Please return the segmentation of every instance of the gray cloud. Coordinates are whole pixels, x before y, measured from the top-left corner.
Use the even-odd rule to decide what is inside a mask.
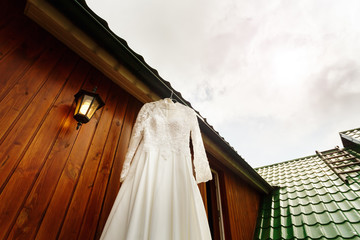
[[[335,113],[341,114],[348,110],[356,110],[357,105],[360,101],[360,67],[359,63],[351,60],[338,60],[333,64],[322,69],[321,72],[314,77],[313,82],[309,91],[309,96],[311,96],[311,103],[316,110],[324,114]]]
[[[256,0],[252,1],[238,0],[212,0],[186,1],[146,0],[121,1],[107,0],[102,1],[88,0],[89,6],[106,19],[117,34],[127,40],[132,48],[144,57],[146,61],[188,99],[252,166],[259,166],[313,154],[316,149],[323,150],[340,144],[337,132],[348,129],[360,127],[358,105],[360,98],[360,60],[358,54],[360,50],[360,31],[358,26],[360,5],[360,1],[354,0],[341,1],[335,0]]]

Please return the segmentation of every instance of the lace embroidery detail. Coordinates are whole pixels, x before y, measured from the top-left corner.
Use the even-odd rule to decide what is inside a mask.
[[[121,174],[120,181],[124,181],[131,167],[131,163],[137,151],[139,145],[142,144],[148,149],[161,149],[161,151],[170,155],[179,155],[190,156],[189,139],[191,137],[193,145],[194,155],[194,163],[197,183],[208,181],[212,179],[211,171],[209,165],[201,136],[197,118],[195,111],[179,103],[174,103],[168,99],[145,104],[139,112],[133,128],[127,154],[126,155]]]
[[[126,154],[123,166],[120,178],[120,182],[124,181],[129,171],[131,162],[135,154],[137,148],[142,138],[144,129],[145,121],[148,117],[149,113],[152,108],[151,103],[148,103],[143,105],[138,114],[133,128],[129,144],[127,153]]]
[[[211,170],[210,169],[202,139],[200,130],[196,114],[193,110],[193,117],[194,119],[192,120],[193,124],[191,131],[191,137],[193,146],[194,158],[194,163],[197,183],[205,182],[211,180],[212,178]]]

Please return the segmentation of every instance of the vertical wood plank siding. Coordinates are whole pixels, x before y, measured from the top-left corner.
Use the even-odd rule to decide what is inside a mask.
[[[0,239],[91,239],[98,238],[120,186],[119,177],[130,134],[136,115],[142,104],[128,94],[23,15],[24,1],[8,1],[5,5],[1,4],[0,37],[0,109]],[[99,86],[97,91],[106,102],[105,107],[98,111],[92,120],[76,131],[76,123],[72,116],[74,108],[74,94],[81,88],[92,90],[94,86]]]
[[[223,186],[225,193],[222,197],[226,214],[225,223],[224,221],[226,237],[228,239],[235,239],[242,240],[253,239],[259,207],[260,201],[260,194],[252,188],[245,182],[237,177],[231,174],[225,174],[222,176],[224,185]]]
[[[25,1],[8,1],[0,1],[0,164],[0,239],[98,239],[104,226],[120,186],[119,178],[134,121],[142,104],[34,23],[23,14]],[[251,239],[255,227],[260,195],[240,179],[228,173],[225,168],[219,167],[221,191],[226,235],[227,239]],[[96,113],[92,120],[77,131],[73,117],[74,105],[74,94],[81,88],[91,91],[95,85],[99,87],[97,91],[105,101],[106,105]],[[199,186],[206,207],[211,207],[215,213],[215,195],[207,202],[206,183]],[[211,157],[211,165],[216,167],[217,160]]]

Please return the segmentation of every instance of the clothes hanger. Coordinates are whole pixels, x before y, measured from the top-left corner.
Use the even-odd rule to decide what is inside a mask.
[[[177,100],[173,98],[173,90],[171,90],[170,100],[171,99],[175,104],[177,101]]]

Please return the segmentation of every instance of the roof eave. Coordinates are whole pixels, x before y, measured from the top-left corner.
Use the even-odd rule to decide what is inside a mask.
[[[71,40],[66,41],[62,36],[63,32],[58,32],[50,25],[42,19],[36,16],[38,9],[32,10],[32,6],[39,4],[36,6],[50,4],[83,32],[89,36],[93,41],[106,51],[101,53],[106,56],[106,60],[115,66],[111,69],[102,69],[103,72],[112,79],[111,76],[119,72],[123,75],[122,79],[130,78],[131,82],[117,83],[122,87],[143,102],[151,101],[159,97],[162,98],[170,96],[171,91],[174,91],[173,97],[191,108],[191,104],[183,98],[180,93],[174,90],[171,85],[159,76],[156,70],[147,65],[141,56],[132,51],[125,41],[117,36],[107,28],[106,22],[100,18],[87,7],[84,1],[70,0],[64,0],[60,1],[52,0],[28,0],[26,14],[74,50],[78,50],[76,46],[70,46],[73,44]],[[246,179],[255,187],[266,194],[274,189],[238,154],[199,114],[200,126],[202,133],[226,153],[221,156],[229,160],[224,161],[225,165],[242,177]],[[81,50],[79,55],[83,57],[96,67],[99,68],[98,64],[92,60],[94,54],[100,55],[101,49],[95,46],[97,54],[93,48],[91,52],[89,49]],[[113,63],[115,59],[131,71],[128,72],[125,68],[115,69],[120,63]],[[219,152],[210,150],[210,153],[215,155]],[[209,141],[205,141],[209,146]],[[47,6],[43,9],[49,9]],[[93,43],[88,44],[93,46]],[[111,56],[107,55],[109,52]],[[129,87],[128,85],[134,85]],[[132,74],[136,77],[131,76]]]

